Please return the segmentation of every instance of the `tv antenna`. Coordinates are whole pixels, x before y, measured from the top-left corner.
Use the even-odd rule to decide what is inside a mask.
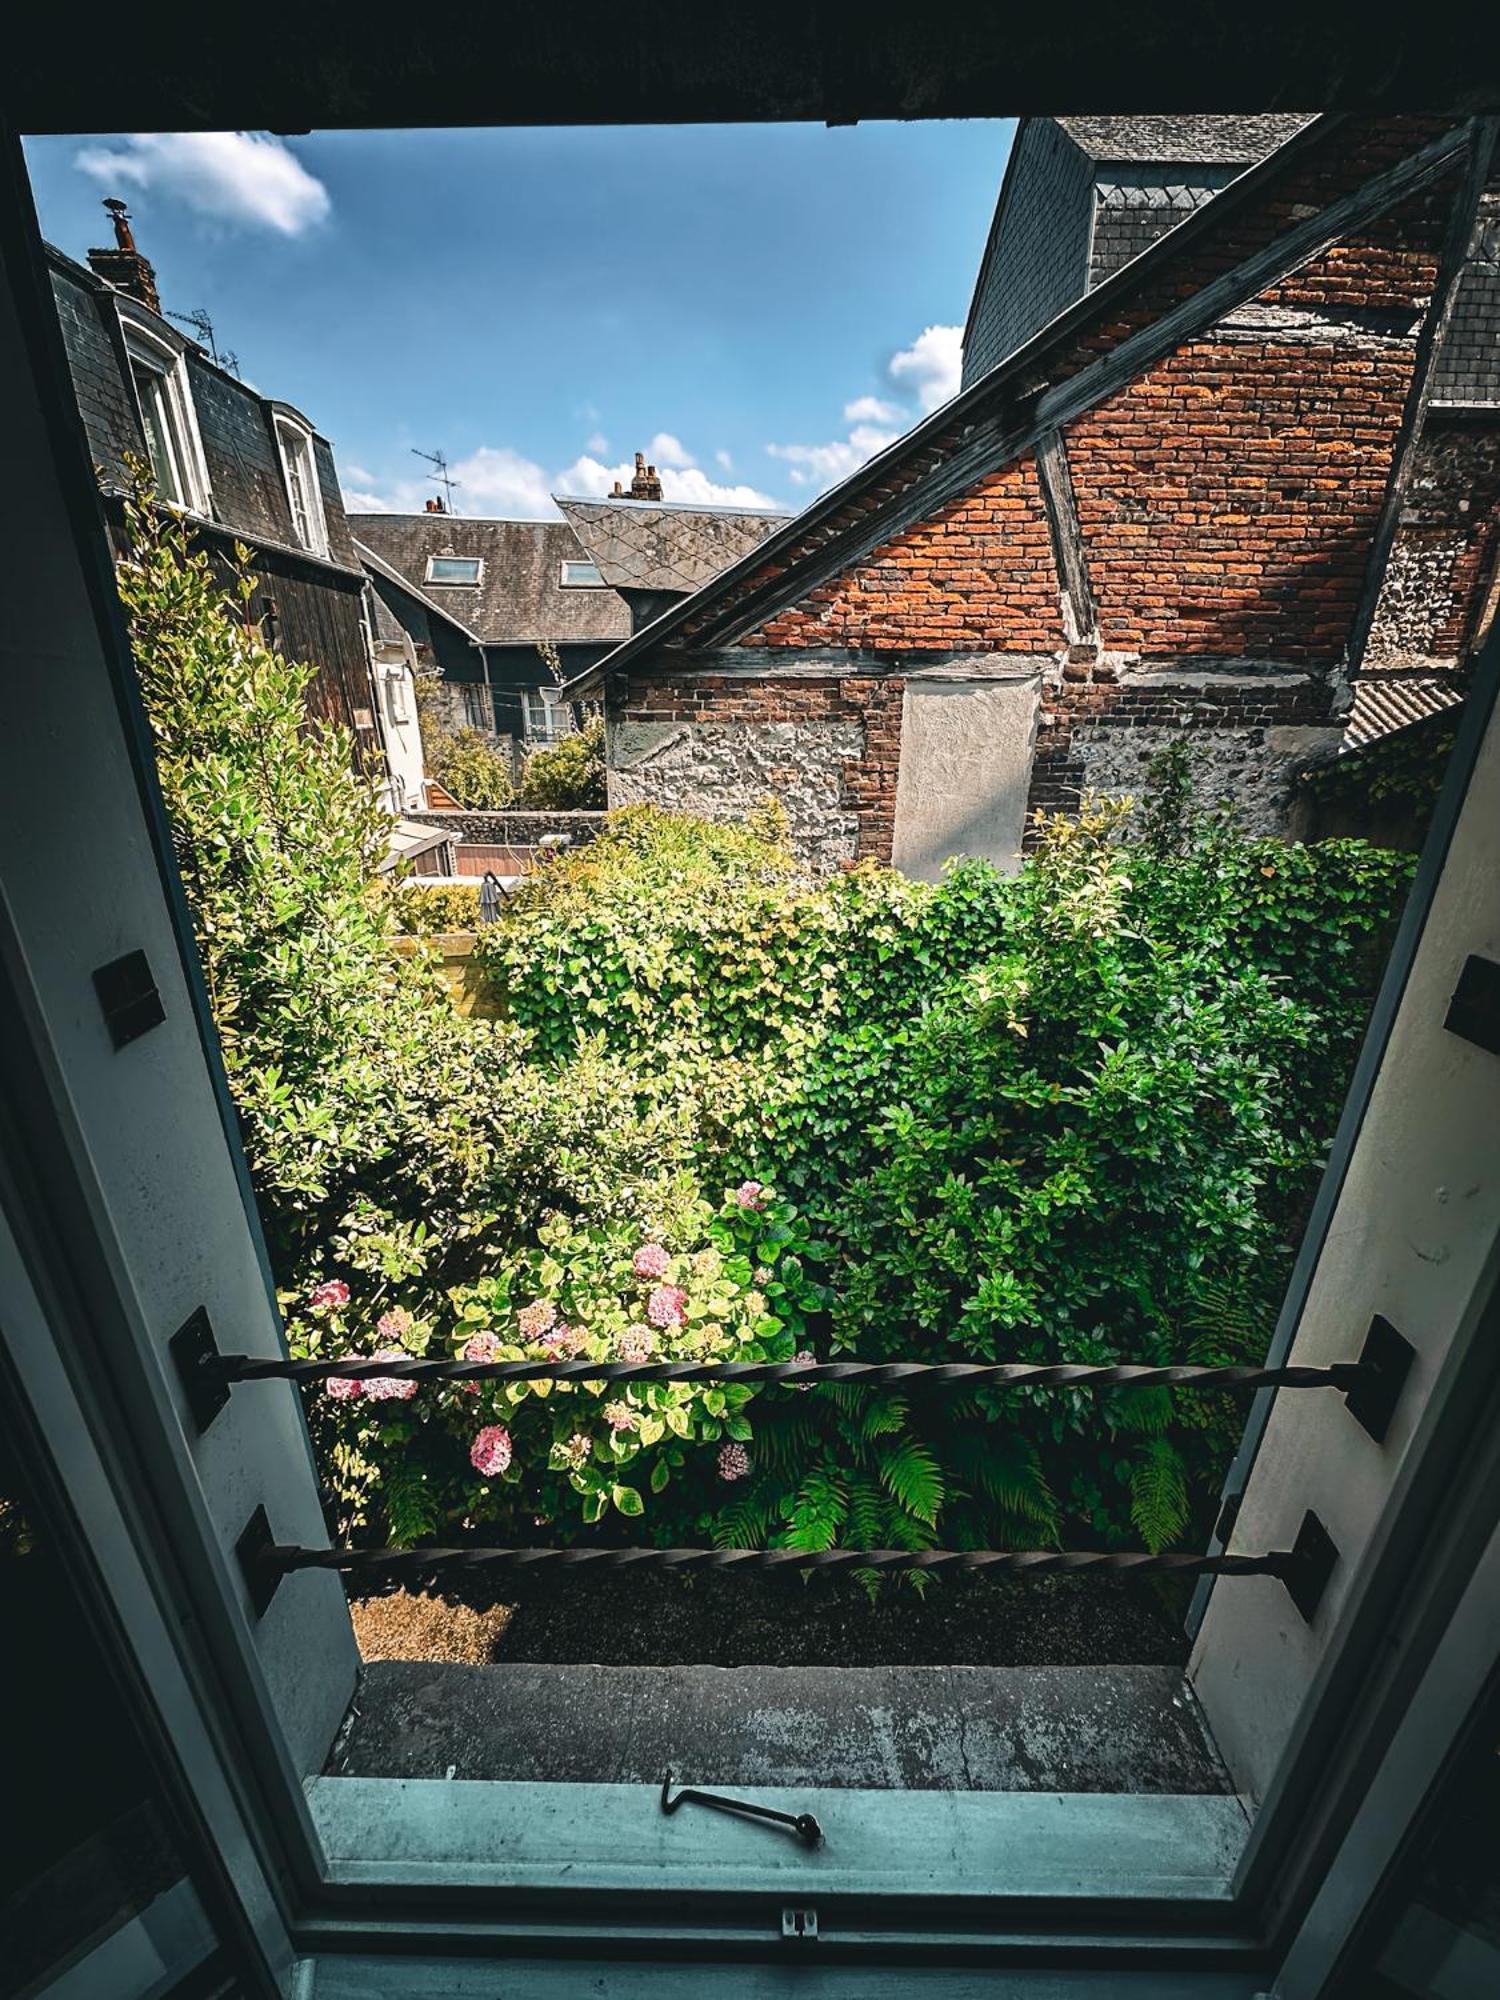
[[[184,312],[168,310],[167,316],[194,329],[202,345],[206,346],[213,361],[238,377],[239,373],[238,357],[234,352],[227,350],[221,351],[217,348],[213,323],[206,309],[199,308]]]
[[[413,447],[412,454],[422,458],[435,468],[431,476],[435,482],[443,487],[445,496],[445,511],[453,515],[452,491],[462,483],[451,478],[448,469],[449,462],[441,449],[429,453]]]

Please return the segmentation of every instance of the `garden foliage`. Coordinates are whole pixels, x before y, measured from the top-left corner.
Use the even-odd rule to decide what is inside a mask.
[[[586,1358],[837,1356],[1101,1361],[1259,1357],[1412,862],[1353,841],[1307,848],[1249,839],[1196,807],[1183,755],[1169,760],[1143,812],[1105,801],[1038,826],[1035,855],[1016,877],[967,861],[929,887],[868,864],[814,885],[797,878],[773,812],[735,828],[642,809],[617,814],[602,839],[535,876],[477,947],[508,1009],[501,1024],[457,1017],[427,961],[392,952],[393,898],[368,885],[386,828],[340,734],[304,717],[306,670],[268,649],[248,611],[254,584],[217,574],[170,520],[138,507],[120,580],[213,1004],[296,1352],[369,1358],[360,1382],[309,1397],[315,1440],[344,1508],[402,1540],[483,1526],[523,1541],[603,1533],[795,1547],[1025,1544],[1072,1536],[1160,1545],[1182,1535],[1215,1489],[1240,1412],[1201,1394],[924,1394],[850,1388],[403,1384],[378,1370],[389,1352]]]

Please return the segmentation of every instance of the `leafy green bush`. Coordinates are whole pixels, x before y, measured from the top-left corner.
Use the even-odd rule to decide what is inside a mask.
[[[462,808],[475,811],[502,810],[515,804],[516,792],[511,755],[488,736],[475,728],[467,727],[430,737],[424,727],[424,753],[429,773],[439,781]]]
[[[382,1352],[552,1353],[562,1337],[582,1356],[825,1353],[1088,1361],[1239,1358],[1259,1353],[1412,861],[1349,841],[1305,849],[1252,840],[1195,808],[1180,764],[1167,766],[1136,838],[1124,808],[1099,804],[1043,826],[1036,855],[1016,878],[966,862],[929,887],[868,865],[812,887],[797,879],[773,815],[740,829],[640,809],[615,816],[601,841],[537,874],[479,946],[513,1009],[505,1025],[457,1017],[426,958],[392,951],[394,907],[422,889],[370,890],[388,826],[342,735],[305,716],[306,668],[267,649],[249,612],[253,580],[222,582],[172,519],[137,502],[120,578],[180,861],[295,1352],[369,1357],[361,1387],[311,1397],[313,1438],[347,1519],[374,1515],[397,1540],[498,1520],[508,1535],[567,1537],[638,1513],[658,1539],[897,1547],[1046,1540],[1061,1532],[1170,1541],[1214,1484],[1239,1412],[1192,1394],[906,1396],[893,1390],[501,1385],[412,1389],[378,1372]]]
[[[553,745],[534,749],[526,758],[517,801],[521,807],[542,810],[603,809],[606,803],[604,722],[598,717]]]
[[[385,895],[392,929],[400,935],[421,936],[474,932],[478,926],[480,881],[436,882],[415,877],[388,884],[385,877],[373,893]]]

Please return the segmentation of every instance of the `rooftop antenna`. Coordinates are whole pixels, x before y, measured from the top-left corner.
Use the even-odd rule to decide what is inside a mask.
[[[413,447],[411,452],[425,460],[436,469],[430,476],[443,487],[445,496],[445,512],[453,515],[452,491],[462,483],[450,477],[446,457],[441,448],[431,453]]]
[[[238,376],[239,366],[237,354],[227,350],[221,352],[216,345],[213,323],[206,309],[198,308],[186,312],[168,310],[167,316],[194,329],[202,345],[206,346],[214,362]]]

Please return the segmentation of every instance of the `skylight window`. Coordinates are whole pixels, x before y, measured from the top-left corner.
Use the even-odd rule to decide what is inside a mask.
[[[586,560],[564,560],[561,565],[561,586],[566,587],[603,587],[605,581],[597,564]]]
[[[475,557],[445,556],[430,556],[427,563],[426,578],[427,583],[466,586],[475,586],[481,581],[483,566],[482,559]]]

